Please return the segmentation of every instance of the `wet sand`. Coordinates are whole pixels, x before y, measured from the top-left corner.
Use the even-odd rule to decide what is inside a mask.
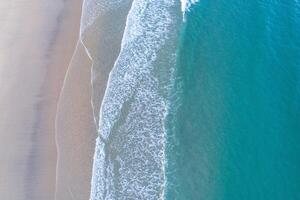
[[[67,73],[64,86],[60,98],[58,108],[56,125],[57,131],[58,157],[57,173],[56,196],[56,200],[76,199],[85,200],[89,199],[93,156],[95,139],[96,137],[96,130],[93,118],[93,112],[91,104],[91,62],[87,55],[83,46],[79,41],[77,47]]]
[[[30,0],[30,2],[23,0],[0,1],[0,118],[0,199],[20,200],[24,199],[33,200],[37,199],[54,200],[56,172],[56,159],[55,126],[56,106],[66,71],[75,48],[78,35],[81,7],[81,0],[70,0],[66,1],[60,0]]]

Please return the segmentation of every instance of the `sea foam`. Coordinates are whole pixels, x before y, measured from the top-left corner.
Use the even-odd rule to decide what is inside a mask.
[[[185,22],[185,18],[186,12],[188,12],[193,4],[197,4],[195,3],[199,2],[199,0],[181,0],[181,10],[183,14],[183,19]]]
[[[181,0],[181,8],[182,12],[187,12],[193,4],[197,3],[199,0]]]
[[[99,125],[99,136],[96,142],[93,171],[91,195],[91,200],[108,199],[140,199],[155,200],[164,198],[165,180],[165,150],[166,136],[164,122],[167,112],[167,100],[164,95],[170,83],[168,72],[174,65],[175,48],[169,48],[174,42],[177,34],[178,16],[176,11],[181,9],[177,0],[134,0],[128,16],[120,54],[110,75],[105,95],[101,107]]]

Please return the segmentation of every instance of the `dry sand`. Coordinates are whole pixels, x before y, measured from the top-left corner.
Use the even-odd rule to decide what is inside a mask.
[[[78,36],[81,7],[81,0],[29,0],[0,1],[0,122],[0,199],[19,200],[25,199],[32,200],[53,200],[55,191],[56,165],[55,120],[57,103],[66,70],[74,50]]]

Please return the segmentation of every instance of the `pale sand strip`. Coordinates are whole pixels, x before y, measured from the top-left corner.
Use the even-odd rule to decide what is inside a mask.
[[[56,152],[54,123],[57,101],[66,70],[76,44],[78,31],[81,5],[81,0],[71,0],[67,1],[57,0],[12,0],[0,2],[0,73],[0,181],[0,199],[19,200],[25,199],[32,200],[53,200],[55,188]]]
[[[51,137],[49,140],[55,141],[54,148],[50,148],[55,150],[55,162],[50,161],[49,165],[54,168],[53,170],[55,174],[50,174],[45,180],[45,182],[51,180],[51,184],[54,183],[54,188],[51,189],[51,200],[55,199],[56,180],[57,154],[57,146],[56,141],[55,124],[56,114],[59,97],[64,80],[65,76],[67,70],[75,49],[78,38],[78,34],[80,22],[81,12],[82,0],[64,0],[65,4],[65,8],[60,17],[61,22],[60,26],[60,30],[56,39],[55,44],[56,44],[52,50],[53,54],[48,75],[49,79],[49,84],[46,84],[45,90],[48,91],[47,99],[49,99],[48,105],[52,106],[45,110],[46,114],[45,122],[45,127],[48,126],[47,131],[48,129]],[[47,159],[45,156],[46,160],[42,163],[47,163]],[[49,154],[49,152],[44,152]]]

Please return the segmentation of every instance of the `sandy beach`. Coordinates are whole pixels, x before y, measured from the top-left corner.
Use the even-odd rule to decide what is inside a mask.
[[[0,3],[0,20],[3,24],[0,29],[0,162],[5,164],[0,165],[0,199],[21,200],[44,200],[89,199],[90,194],[94,151],[101,103],[104,95],[109,74],[119,53],[123,33],[128,12],[131,5],[131,1],[125,6],[99,16],[82,34],[82,40],[79,40],[79,34],[82,0],[55,0],[50,2],[46,0],[31,0],[30,5],[23,0],[15,0]],[[110,22],[114,17],[114,23]]]
[[[0,199],[20,200],[18,199],[39,200],[54,199],[56,175],[56,164],[55,121],[57,104],[66,71],[74,51],[78,36],[82,0],[63,1],[59,0],[48,1],[44,0],[13,0],[0,2],[0,75],[0,163]]]

